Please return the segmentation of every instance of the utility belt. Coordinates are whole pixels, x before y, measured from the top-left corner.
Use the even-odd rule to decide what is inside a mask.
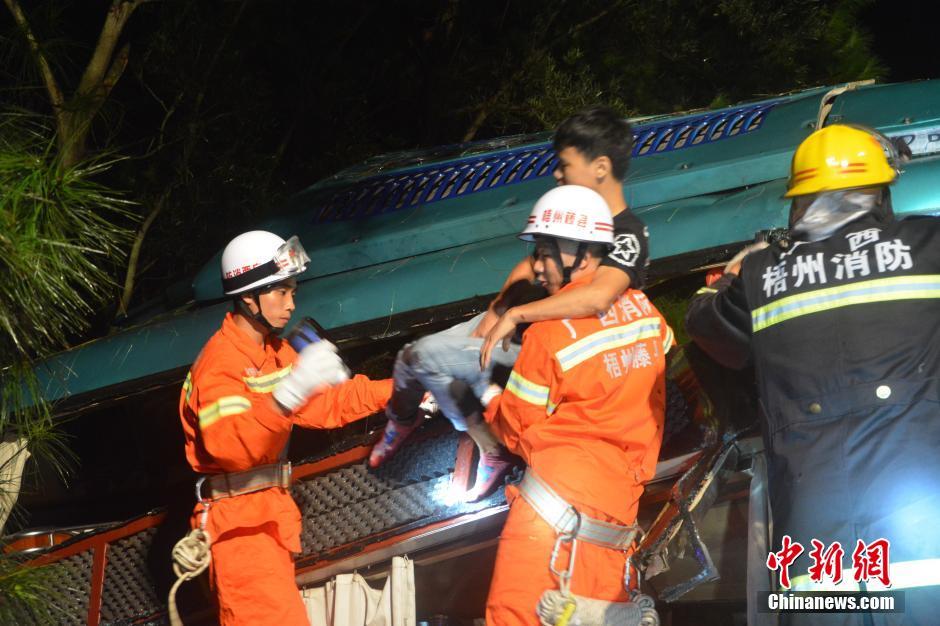
[[[289,488],[291,483],[291,462],[279,462],[249,469],[244,471],[201,476],[196,483],[196,497],[199,502],[214,501],[255,492],[274,487]]]
[[[578,540],[614,550],[626,550],[631,546],[641,530],[638,526],[624,526],[596,519],[579,512],[559,495],[529,467],[518,487],[522,496],[543,519],[556,530],[560,537],[567,541]]]

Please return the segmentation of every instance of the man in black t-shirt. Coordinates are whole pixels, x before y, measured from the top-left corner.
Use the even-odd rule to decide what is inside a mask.
[[[549,320],[603,316],[627,288],[643,288],[648,261],[648,236],[646,227],[628,208],[623,192],[623,184],[633,147],[633,132],[628,122],[611,109],[594,107],[575,114],[560,125],[553,140],[558,162],[554,176],[559,185],[581,185],[597,191],[607,203],[613,216],[614,248],[588,284],[545,298],[506,308],[520,284],[531,284],[535,278],[532,257],[526,257],[511,271],[500,292],[484,314],[445,331],[424,337],[402,349],[395,363],[395,390],[386,411],[389,418],[384,437],[377,443],[370,458],[370,466],[378,466],[394,453],[418,422],[420,403],[426,389],[436,397],[441,410],[459,430],[466,430],[481,451],[472,498],[481,497],[495,487],[509,467],[509,462],[474,408],[475,402],[461,403],[453,391],[463,383],[478,397],[485,396],[494,363],[510,368],[519,352],[519,345],[510,341],[518,324]]]
[[[554,175],[559,185],[572,184],[586,186],[598,192],[607,202],[614,219],[615,246],[589,285],[544,299],[509,309],[497,316],[492,306],[477,329],[477,334],[485,337],[481,350],[481,364],[488,365],[497,343],[504,342],[504,348],[519,324],[555,319],[571,319],[605,314],[616,299],[628,288],[642,289],[645,285],[645,275],[648,262],[648,233],[646,227],[628,208],[623,192],[623,184],[632,150],[633,134],[629,123],[610,109],[592,107],[565,120],[556,132],[553,144],[559,160]],[[515,267],[504,285],[503,291],[520,279],[531,280],[534,275],[531,259],[526,258]]]

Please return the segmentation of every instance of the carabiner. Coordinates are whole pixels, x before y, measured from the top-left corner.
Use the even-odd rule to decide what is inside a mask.
[[[199,523],[199,529],[204,532],[207,521],[209,510],[212,502],[211,498],[207,500],[203,498],[201,489],[203,484],[207,477],[207,475],[203,475],[195,482],[195,493],[197,502],[203,506],[203,510],[200,514]]]
[[[575,524],[571,531],[559,532],[553,547],[550,559],[550,569],[551,573],[558,577],[561,591],[564,595],[568,595],[569,583],[574,571],[577,546],[577,537],[580,530],[581,520],[580,514],[573,506],[569,509],[574,512]],[[556,568],[556,563],[562,543],[570,543],[571,547],[568,558],[568,562],[564,569],[560,570]]]
[[[208,475],[201,475],[197,480],[195,484],[195,493],[196,499],[198,503],[204,503],[201,490],[202,486]]]

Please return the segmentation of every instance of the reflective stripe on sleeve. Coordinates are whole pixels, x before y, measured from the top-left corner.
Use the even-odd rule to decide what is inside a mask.
[[[596,355],[609,350],[632,344],[647,338],[659,338],[661,325],[658,318],[644,318],[626,325],[607,328],[593,333],[557,352],[556,356],[563,371],[567,371]]]
[[[271,393],[279,382],[285,378],[292,371],[292,365],[289,365],[279,370],[265,375],[253,377],[243,377],[243,380],[250,391],[257,393]]]
[[[758,308],[752,311],[752,325],[754,334],[779,323],[803,316],[827,311],[851,305],[904,300],[940,298],[940,275],[915,275],[876,279],[815,290],[800,294],[786,297]]]
[[[182,388],[184,392],[185,403],[188,405],[191,397],[193,387],[192,382],[192,372],[188,372],[183,384]]]
[[[702,295],[706,294],[717,293],[718,290],[714,288],[709,287],[705,286],[707,287],[703,287],[696,291],[695,295]]]
[[[199,410],[198,415],[200,428],[205,428],[224,417],[243,413],[248,411],[251,407],[251,403],[249,399],[241,396],[225,396],[213,403]]]
[[[544,406],[548,406],[549,391],[549,387],[536,384],[522,376],[517,371],[513,370],[506,385],[506,391],[511,393],[522,400],[535,405]]]
[[[669,352],[669,350],[673,347],[674,343],[674,334],[672,329],[667,325],[666,329],[667,331],[666,335],[663,340],[663,350],[664,354]]]

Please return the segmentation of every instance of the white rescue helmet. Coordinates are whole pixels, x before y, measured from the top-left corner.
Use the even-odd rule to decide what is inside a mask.
[[[537,235],[588,243],[598,243],[613,247],[613,221],[608,204],[600,194],[590,188],[578,185],[562,185],[554,188],[541,196],[534,206],[524,230],[519,234],[519,238],[528,241],[534,241]]]
[[[222,285],[226,295],[234,295],[255,290],[301,274],[306,268],[310,260],[296,235],[286,240],[270,232],[257,230],[244,233],[234,238],[224,249],[221,260]]]

